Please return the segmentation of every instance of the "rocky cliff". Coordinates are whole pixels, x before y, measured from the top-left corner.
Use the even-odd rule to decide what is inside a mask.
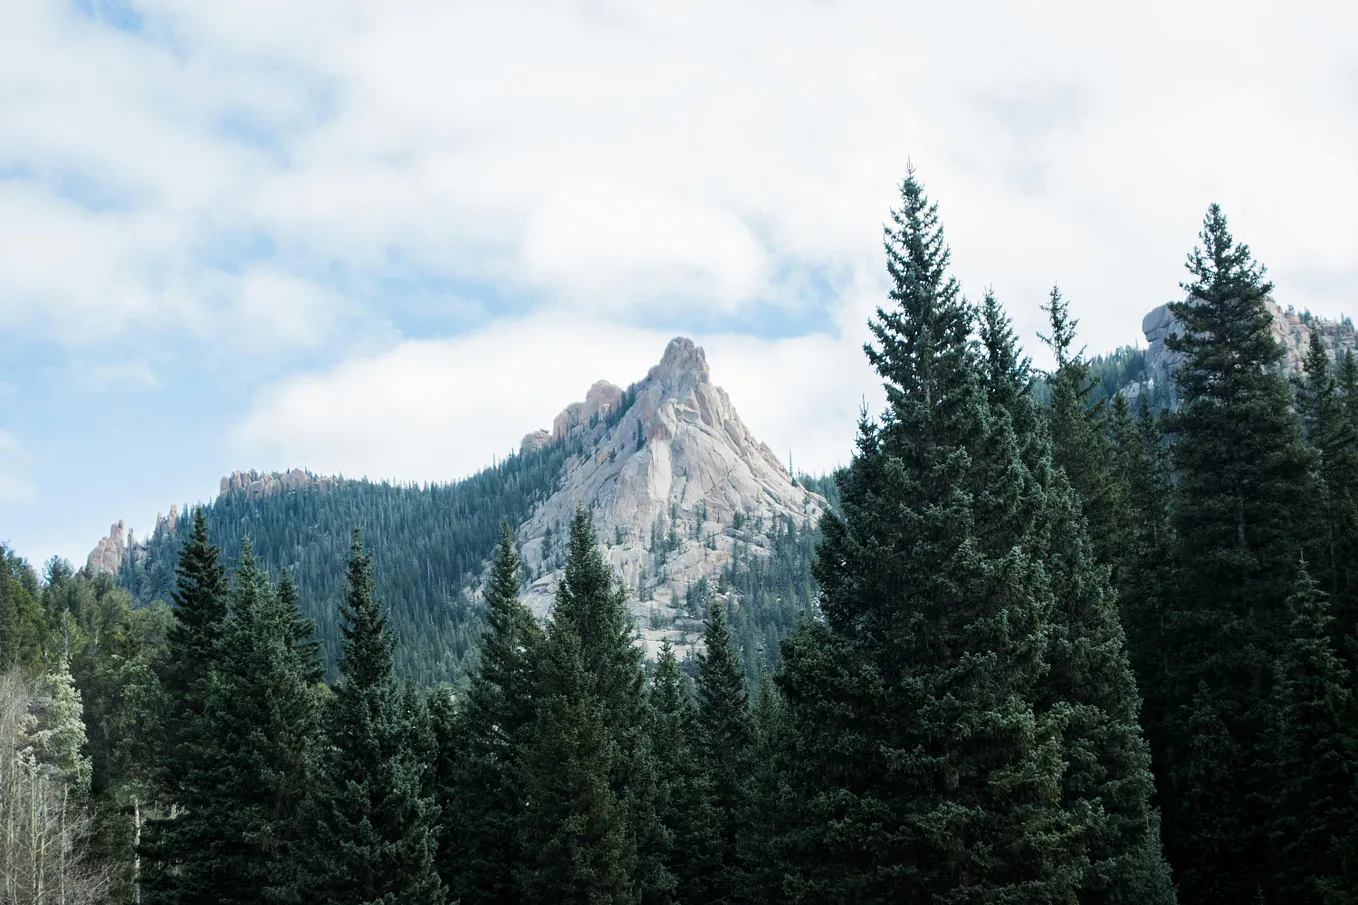
[[[1348,318],[1337,322],[1279,306],[1273,299],[1267,299],[1265,303],[1273,317],[1272,331],[1275,339],[1283,348],[1285,370],[1294,373],[1301,372],[1313,332],[1319,335],[1332,360],[1347,351],[1358,351],[1358,332]],[[1182,324],[1171,314],[1167,304],[1156,307],[1143,317],[1142,329],[1146,339],[1146,378],[1139,384],[1128,388],[1128,395],[1134,398],[1140,393],[1158,386],[1169,392],[1171,400],[1178,401],[1171,375],[1182,359],[1182,355],[1168,349],[1165,344],[1166,336],[1182,331]]]
[[[525,600],[539,617],[548,614],[564,560],[569,522],[577,506],[588,508],[613,570],[630,589],[634,622],[651,652],[663,637],[680,644],[686,631],[699,628],[685,620],[679,605],[688,587],[701,578],[714,576],[729,562],[738,543],[755,556],[767,554],[768,532],[776,520],[791,518],[799,525],[817,521],[826,507],[825,499],[798,486],[771,450],[752,435],[721,388],[713,384],[703,350],[687,338],[675,338],[644,380],[624,390],[601,380],[589,389],[584,401],[568,406],[555,420],[550,431],[538,431],[524,438],[525,449],[560,442],[576,442],[580,450],[567,461],[559,488],[518,530],[524,562],[532,579]]]
[[[112,526],[109,535],[101,539],[87,558],[87,568],[93,574],[117,574],[127,557],[144,556],[148,545],[151,541],[175,532],[180,522],[179,506],[171,504],[168,515],[157,513],[155,526],[149,537],[141,542],[135,540],[131,529],[121,520]],[[219,480],[219,496],[224,497],[231,494],[240,494],[252,499],[258,499],[304,488],[311,488],[321,491],[332,489],[343,483],[343,479],[314,475],[300,468],[284,472],[262,473],[254,470],[233,472]]]

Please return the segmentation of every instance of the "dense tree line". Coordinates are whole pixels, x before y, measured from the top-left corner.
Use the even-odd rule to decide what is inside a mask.
[[[396,654],[398,671],[424,685],[460,681],[472,665],[482,626],[480,611],[469,596],[495,546],[502,518],[517,525],[527,520],[533,506],[554,492],[566,459],[578,450],[569,442],[510,456],[461,482],[420,486],[349,480],[325,491],[312,486],[261,498],[227,492],[205,508],[209,533],[229,559],[238,557],[248,537],[261,568],[273,575],[290,572],[301,611],[316,623],[322,658],[333,677],[342,624],[333,602],[343,594],[350,529],[360,526],[374,561],[378,593],[388,602],[392,633],[401,641]],[[186,517],[173,530],[151,539],[144,558],[128,558],[116,579],[137,601],[170,600],[175,588],[175,566],[193,528]]]
[[[136,606],[127,591],[53,560],[42,579],[7,550],[0,563],[0,811],[0,901],[465,903],[1173,903],[1351,903],[1358,890],[1358,578],[1358,364],[1314,341],[1303,374],[1288,380],[1270,331],[1265,273],[1212,206],[1173,313],[1184,328],[1166,344],[1181,355],[1174,412],[1101,392],[1101,366],[1083,357],[1067,299],[1054,288],[1045,306],[1054,369],[1035,372],[993,292],[972,304],[953,277],[938,211],[911,170],[884,236],[891,292],[872,320],[867,355],[886,387],[886,410],[861,417],[854,460],[825,486],[834,505],[820,525],[773,525],[771,558],[742,558],[685,602],[703,621],[703,652],[684,664],[665,646],[652,669],[641,661],[621,587],[583,510],[571,522],[554,610],[544,626],[519,602],[524,573],[506,520],[488,545],[478,657],[458,688],[400,678],[402,638],[381,589],[384,560],[352,531],[342,572],[326,579],[335,640],[318,628],[298,575],[266,567],[246,541],[228,564],[206,509],[195,510],[160,592],[175,604]]]

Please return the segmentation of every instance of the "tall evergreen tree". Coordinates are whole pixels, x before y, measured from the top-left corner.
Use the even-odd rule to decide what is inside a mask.
[[[1358,895],[1358,852],[1352,846],[1358,814],[1358,730],[1349,672],[1335,652],[1330,636],[1328,606],[1323,594],[1303,567],[1287,605],[1291,620],[1285,648],[1277,667],[1266,740],[1272,775],[1267,788],[1272,819],[1269,828],[1271,901],[1291,905],[1316,905]]]
[[[750,771],[754,736],[743,672],[733,645],[722,603],[712,602],[705,622],[704,651],[698,658],[697,693],[697,736],[700,756],[712,781],[712,806],[715,813],[720,844],[718,865],[711,886],[712,902],[728,902],[734,899],[740,884],[739,838],[744,830],[743,820],[747,812],[745,798]]]
[[[1067,843],[1089,861],[1079,892],[1080,902],[1174,902],[1174,893],[1160,843],[1158,813],[1151,802],[1153,788],[1149,752],[1139,724],[1140,698],[1128,657],[1109,566],[1098,561],[1081,500],[1063,467],[1053,467],[1052,445],[1058,437],[1071,446],[1069,461],[1110,483],[1111,447],[1101,422],[1089,413],[1086,396],[1087,368],[1071,350],[1075,326],[1054,289],[1050,307],[1058,366],[1054,380],[1050,440],[1040,424],[1029,432],[1022,457],[1039,490],[1028,503],[1032,520],[1044,529],[1028,539],[1030,554],[1044,563],[1054,601],[1047,634],[1047,672],[1040,685],[1041,708],[1061,727],[1063,746],[1062,804],[1077,829]],[[1015,390],[1025,378],[1021,367],[996,368],[995,362],[1019,362],[1011,334],[996,301],[989,295],[982,316],[982,333],[991,366],[987,380],[994,418],[1010,411],[1013,422],[1028,423],[1032,420],[1026,401]],[[1110,508],[1122,495],[1105,487],[1098,505]],[[1127,517],[1120,511],[1103,519],[1106,527]]]
[[[748,905],[776,905],[785,901],[784,886],[785,867],[780,847],[790,796],[786,778],[789,772],[785,760],[790,746],[786,740],[783,704],[771,678],[765,675],[760,680],[752,711],[755,738],[745,798],[746,811],[742,821],[745,830],[738,841],[739,854],[743,867],[737,900]]]
[[[1316,514],[1320,523],[1314,561],[1320,566],[1318,573],[1338,620],[1337,635],[1344,638],[1358,625],[1358,424],[1345,410],[1345,399],[1318,330],[1312,330],[1302,379],[1298,382],[1297,404],[1305,437],[1315,452],[1320,482],[1321,511]]]
[[[178,791],[176,778],[185,775],[183,759],[176,753],[193,744],[196,722],[203,712],[206,679],[218,650],[218,634],[227,614],[227,583],[225,567],[220,563],[220,551],[208,541],[205,512],[201,507],[194,510],[192,534],[179,555],[176,568],[177,584],[172,595],[175,619],[168,634],[166,655],[161,662],[160,676],[168,706],[166,735],[168,748],[161,759],[163,778],[171,793]]]
[[[317,685],[324,680],[324,667],[320,640],[315,637],[315,621],[307,617],[301,612],[298,591],[292,579],[290,570],[285,568],[281,572],[276,592],[281,611],[289,616],[285,632],[286,643],[293,652],[299,666],[303,671],[303,678],[308,685]]]
[[[663,901],[672,894],[674,879],[664,868],[664,852],[670,844],[654,814],[657,790],[654,759],[646,731],[647,715],[641,650],[632,643],[630,622],[625,605],[627,590],[616,582],[600,548],[589,514],[578,509],[570,525],[568,557],[555,602],[553,625],[569,625],[579,643],[585,668],[602,710],[616,753],[611,766],[612,791],[624,805],[628,820],[627,844],[632,847],[629,859],[637,896],[641,902]]]
[[[442,719],[439,745],[450,766],[440,788],[441,819],[439,869],[453,899],[465,905],[514,905],[523,899],[518,887],[520,852],[516,831],[525,796],[519,785],[521,755],[532,725],[535,705],[533,668],[543,638],[541,629],[519,597],[520,564],[511,527],[505,522],[485,593],[487,628],[483,638],[480,659],[460,712]]]
[[[1052,461],[1064,474],[1077,495],[1081,509],[1088,523],[1088,536],[1093,545],[1092,552],[1097,562],[1112,565],[1126,545],[1117,491],[1120,485],[1111,471],[1113,452],[1102,407],[1090,404],[1094,381],[1082,349],[1075,349],[1077,320],[1071,316],[1068,303],[1054,285],[1044,310],[1048,313],[1050,334],[1041,337],[1055,355],[1056,367],[1050,376],[1051,397],[1048,412]]]
[[[146,887],[156,903],[261,903],[274,900],[286,887],[289,878],[288,857],[316,723],[316,699],[307,677],[315,665],[305,663],[288,641],[290,628],[297,615],[294,608],[284,606],[255,562],[247,542],[229,594],[227,615],[215,627],[214,651],[210,655],[210,667],[200,679],[202,712],[194,717],[192,738],[181,743],[177,761],[183,771],[178,783],[180,815],[160,824],[146,851],[162,869],[149,874]]]
[[[611,779],[619,752],[607,725],[608,712],[595,690],[595,679],[586,671],[582,648],[571,620],[555,620],[541,649],[539,669],[541,680],[531,738],[523,753],[521,782],[526,798],[518,835],[524,850],[517,877],[525,902],[556,902],[562,905],[635,905],[639,899],[634,877],[635,851],[625,803],[614,791]]]
[[[854,461],[840,481],[844,518],[827,516],[816,570],[826,626],[805,625],[784,645],[780,683],[788,702],[792,794],[799,821],[784,832],[791,901],[845,902],[1059,902],[1071,899],[1084,871],[1084,860],[1068,846],[1069,826],[1060,801],[1060,734],[1037,707],[1051,599],[1041,565],[1027,553],[1032,485],[1008,418],[990,418],[983,386],[984,367],[970,342],[973,314],[947,270],[948,254],[936,213],[911,169],[901,187],[902,203],[885,235],[893,307],[878,310],[867,355],[885,382],[888,408],[880,426],[863,419]]]
[[[1198,247],[1187,259],[1192,281],[1184,284],[1187,299],[1169,305],[1184,331],[1166,337],[1166,346],[1184,357],[1174,374],[1184,403],[1175,420],[1177,562],[1175,591],[1168,616],[1167,683],[1182,715],[1176,737],[1167,741],[1171,786],[1190,774],[1210,783],[1223,776],[1252,788],[1260,779],[1257,747],[1264,725],[1271,668],[1286,628],[1284,603],[1306,541],[1309,456],[1302,443],[1287,384],[1278,367],[1283,353],[1271,334],[1272,317],[1264,302],[1273,288],[1245,245],[1236,243],[1218,205],[1207,212]],[[1194,819],[1167,820],[1171,859],[1185,877],[1191,861],[1193,880],[1182,883],[1185,901],[1245,901],[1262,886],[1267,814],[1220,789],[1202,788]],[[1211,713],[1230,739],[1208,751],[1188,735],[1193,713]],[[1186,763],[1204,756],[1231,756],[1232,763],[1215,765]],[[1196,854],[1210,850],[1216,860],[1209,863]]]
[[[294,648],[292,634],[299,616],[293,602],[285,603],[256,566],[248,543],[236,574],[228,614],[221,627],[218,658],[209,676],[204,708],[204,737],[211,742],[212,754],[203,785],[209,804],[187,818],[204,823],[214,838],[201,884],[220,904],[274,902],[289,882],[291,846],[296,840],[296,813],[305,791],[306,765],[314,744],[319,712],[312,680],[320,667],[313,650]]]
[[[649,695],[651,749],[655,752],[658,793],[656,807],[657,820],[668,833],[669,846],[665,854],[665,866],[675,878],[674,901],[694,905],[722,901],[714,891],[722,879],[722,838],[720,822],[713,806],[712,783],[695,741],[697,713],[670,644],[666,641],[662,643]]]
[[[293,893],[302,898],[316,897],[335,905],[441,905],[446,894],[435,867],[437,806],[428,790],[427,763],[421,756],[423,727],[412,718],[411,703],[393,668],[394,640],[387,629],[385,609],[375,595],[371,562],[356,528],[351,546],[347,594],[342,605],[343,627],[340,677],[324,718],[324,744],[304,807],[300,876]]]
[[[155,785],[180,814],[163,814],[147,820],[141,835],[142,883],[150,900],[157,903],[207,902],[212,891],[198,883],[192,863],[204,857],[206,824],[195,815],[210,807],[212,792],[210,770],[217,755],[212,738],[205,736],[204,713],[209,677],[220,652],[219,638],[228,610],[228,584],[218,549],[210,543],[203,509],[195,509],[191,537],[179,554],[175,571],[174,620],[167,634],[165,656],[156,662],[161,693],[154,699],[164,704],[163,728],[153,752]]]

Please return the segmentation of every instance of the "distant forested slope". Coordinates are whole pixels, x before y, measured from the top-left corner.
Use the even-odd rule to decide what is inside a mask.
[[[466,595],[493,550],[502,517],[515,526],[526,519],[534,504],[550,494],[572,446],[563,442],[508,458],[458,483],[422,486],[349,480],[331,489],[308,487],[255,498],[228,492],[206,506],[210,535],[230,563],[239,556],[244,539],[249,538],[258,559],[275,577],[287,567],[298,586],[302,612],[315,619],[329,668],[339,647],[338,602],[343,593],[352,529],[359,528],[374,558],[376,590],[390,609],[391,625],[399,638],[397,669],[422,684],[459,680],[470,665],[482,628],[480,613]],[[117,580],[139,601],[170,600],[176,558],[190,530],[191,518],[181,518],[173,530],[153,538],[143,553],[126,558]]]

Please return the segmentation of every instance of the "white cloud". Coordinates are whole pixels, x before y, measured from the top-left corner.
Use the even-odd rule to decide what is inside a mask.
[[[624,386],[643,377],[661,355],[670,336],[663,333],[560,318],[502,323],[459,339],[407,342],[386,353],[349,361],[330,371],[293,378],[261,391],[251,412],[232,432],[241,467],[276,469],[302,464],[321,472],[409,480],[451,480],[471,474],[518,445],[525,433],[551,425],[552,418],[600,378]],[[749,428],[783,458],[791,450],[797,468],[820,472],[848,461],[860,399],[881,395],[856,343],[821,335],[784,340],[701,334],[694,338],[706,348],[714,382],[725,387]]]
[[[798,305],[778,284],[788,266],[809,261],[878,272],[877,233],[908,155],[939,198],[968,291],[992,282],[1027,326],[1051,281],[1063,281],[1093,349],[1135,339],[1141,313],[1176,291],[1180,263],[1208,201],[1217,199],[1280,279],[1279,295],[1334,314],[1352,299],[1339,291],[1285,285],[1286,274],[1332,270],[1358,239],[1358,168],[1352,92],[1358,13],[1348,7],[1239,3],[1223,18],[1216,3],[1143,3],[1134,15],[1065,1],[1034,8],[965,2],[924,7],[887,3],[698,3],[679,6],[551,2],[456,5],[415,0],[208,4],[161,0],[136,3],[151,40],[86,20],[61,1],[10,4],[16,22],[0,36],[0,79],[16,88],[0,99],[0,168],[26,174],[0,205],[0,321],[70,341],[101,341],[136,323],[209,334],[236,297],[220,293],[213,252],[234,231],[262,230],[280,270],[306,275],[293,261],[380,272],[394,258],[440,277],[493,285],[502,296],[522,290],[597,316],[681,296],[684,312],[730,313],[751,297]],[[75,172],[115,203],[91,210],[72,200],[63,176]]]
[[[531,276],[566,293],[611,306],[629,307],[646,300],[673,303],[676,299],[701,298],[720,310],[733,311],[766,285],[769,269],[764,248],[747,226],[728,213],[668,198],[621,192],[604,187],[564,190],[531,217],[525,240],[525,255]]]

